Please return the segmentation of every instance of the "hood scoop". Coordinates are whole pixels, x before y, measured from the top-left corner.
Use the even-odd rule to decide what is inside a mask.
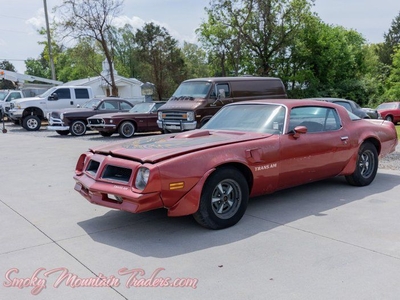
[[[176,139],[185,138],[195,138],[199,137],[210,136],[211,135],[210,131],[206,130],[191,130],[193,131],[183,132],[178,134],[172,137]]]

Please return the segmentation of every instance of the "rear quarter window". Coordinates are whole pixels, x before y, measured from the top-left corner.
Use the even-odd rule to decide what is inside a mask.
[[[75,89],[75,93],[76,99],[89,99],[90,97],[89,98],[89,93],[88,89]]]

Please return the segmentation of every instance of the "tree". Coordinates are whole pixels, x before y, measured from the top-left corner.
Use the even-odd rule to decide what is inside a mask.
[[[298,33],[304,23],[304,20],[310,16],[311,3],[307,0],[211,0],[207,15],[214,15],[211,23],[209,17],[209,26],[217,28],[228,28],[223,33],[235,36],[237,45],[249,60],[246,64],[247,67],[256,66],[250,69],[241,71],[253,71],[257,74],[263,76],[273,75],[275,71],[275,64],[274,60],[278,53],[290,45]],[[206,37],[204,31],[200,33]],[[218,34],[219,38],[224,36]]]
[[[385,100],[389,100],[398,101],[400,98],[400,46],[399,46],[394,49],[394,53],[392,61],[392,65],[391,69],[390,74],[387,80],[387,89],[385,94],[384,97]]]
[[[178,41],[171,37],[171,36],[165,28],[154,24],[155,23],[146,23],[144,27],[136,32],[135,36],[135,40],[140,58],[140,63],[142,78],[143,81],[148,81],[154,84],[158,97],[160,100],[171,95],[180,82],[187,77],[184,62],[181,51],[178,47]]]
[[[0,69],[9,71],[16,72],[14,65],[7,60],[2,60],[4,61],[0,62]],[[14,83],[8,80],[0,80],[0,89],[14,89],[16,88]]]
[[[392,63],[392,57],[396,48],[400,43],[400,12],[392,21],[391,27],[390,28],[387,33],[384,34],[384,43],[381,43],[378,48],[377,51],[378,54],[381,62],[385,64],[390,66]]]
[[[99,44],[103,52],[109,66],[110,77],[105,76],[105,80],[111,86],[111,94],[117,96],[118,92],[115,82],[113,64],[113,56],[111,44],[110,45],[112,22],[113,18],[119,15],[122,9],[123,0],[63,0],[63,3],[55,9],[60,13],[60,20],[58,23],[60,31],[60,34],[78,39],[83,38],[87,38]]]
[[[184,42],[183,49],[182,47],[182,52],[187,73],[188,78],[195,78],[208,77],[210,72],[207,62],[206,52],[197,45],[192,43]]]

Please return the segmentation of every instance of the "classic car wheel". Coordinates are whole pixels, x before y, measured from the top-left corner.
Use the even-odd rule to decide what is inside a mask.
[[[385,117],[385,120],[393,123],[393,117],[389,115]]]
[[[23,119],[23,123],[22,124],[23,128],[27,130],[28,131],[35,131],[39,130],[41,126],[41,122],[40,118],[34,115],[29,115]]]
[[[249,188],[247,182],[242,174],[237,170],[233,168],[222,168],[211,174],[204,185],[201,197],[198,211],[193,215],[196,221],[201,225],[207,228],[214,229],[220,229],[229,227],[235,225],[243,216],[247,207],[249,195]]]
[[[372,143],[367,142],[362,144],[359,150],[356,168],[353,174],[346,176],[346,179],[349,184],[357,186],[365,186],[370,184],[374,179],[376,175],[378,166],[378,155],[376,147]]]
[[[99,132],[101,136],[105,137],[109,137],[114,133],[110,132],[105,132],[101,131]]]
[[[59,135],[63,135],[64,136],[69,134],[69,130],[56,130],[56,131]]]
[[[128,121],[124,121],[120,126],[118,130],[121,137],[128,138],[132,137],[135,133],[135,126],[132,122]]]
[[[82,121],[79,120],[75,121],[71,124],[70,131],[73,136],[81,136],[85,134],[86,130],[86,124]]]

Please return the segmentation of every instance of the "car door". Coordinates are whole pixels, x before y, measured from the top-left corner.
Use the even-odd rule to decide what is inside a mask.
[[[281,136],[281,151],[279,183],[280,189],[334,176],[338,174],[344,167],[351,153],[351,147],[348,142],[348,135],[345,129],[341,125],[340,119],[336,110],[328,107],[309,106],[307,107],[294,107],[290,113],[289,123],[287,133]],[[292,132],[296,126],[304,126],[308,129],[307,133],[294,135]]]
[[[157,124],[157,112],[158,108],[162,106],[165,103],[154,103],[153,107],[150,110],[147,114],[140,114],[136,119],[138,126],[142,131],[159,131],[159,128]]]
[[[70,107],[72,108],[76,107],[73,100],[71,96],[71,89],[69,88],[57,88],[52,95],[50,95],[46,101],[47,111],[52,111]]]

